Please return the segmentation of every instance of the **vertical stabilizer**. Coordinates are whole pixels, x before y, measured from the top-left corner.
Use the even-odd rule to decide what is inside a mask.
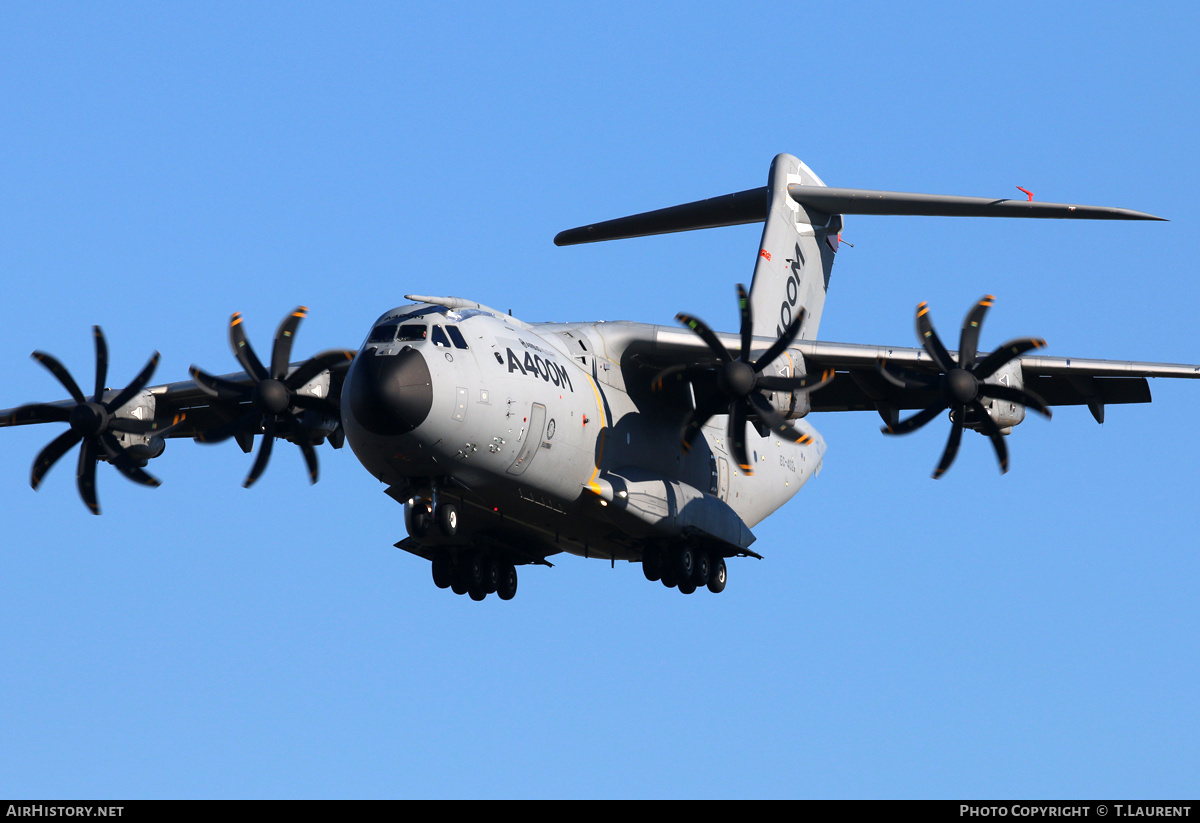
[[[841,215],[829,215],[799,204],[788,192],[788,185],[825,187],[824,183],[803,163],[794,156],[784,153],[776,156],[772,162],[767,190],[768,211],[760,245],[750,293],[754,336],[779,338],[800,307],[807,312],[799,333],[799,339],[816,339],[842,222]]]

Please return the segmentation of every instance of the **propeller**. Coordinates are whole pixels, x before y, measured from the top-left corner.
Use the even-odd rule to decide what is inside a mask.
[[[709,383],[714,388],[684,419],[682,446],[686,452],[707,421],[716,414],[729,414],[728,434],[734,459],[746,474],[754,473],[745,446],[745,427],[750,415],[756,415],[773,432],[789,441],[802,444],[813,443],[811,436],[798,431],[771,404],[764,391],[781,391],[814,390],[833,380],[834,370],[828,369],[819,376],[787,377],[763,374],[764,369],[779,357],[798,335],[805,313],[801,308],[779,338],[756,361],[749,360],[752,342],[752,312],[744,285],[738,283],[737,290],[741,321],[740,329],[741,345],[736,357],[725,348],[711,328],[698,318],[680,312],[675,318],[698,335],[718,359],[717,366],[707,363],[677,364],[658,373],[652,384],[653,391],[661,390],[668,379]]]
[[[313,443],[318,437],[313,435],[302,419],[303,409],[325,413],[336,412],[337,408],[331,400],[297,393],[309,381],[338,363],[352,360],[355,353],[345,350],[324,351],[304,362],[289,374],[288,369],[295,332],[308,311],[302,305],[286,316],[277,329],[272,350],[269,371],[261,362],[246,338],[241,313],[235,312],[230,319],[229,340],[235,357],[252,382],[249,386],[211,375],[193,365],[189,371],[199,388],[217,400],[248,404],[244,412],[229,423],[203,433],[196,439],[206,443],[217,443],[243,433],[264,435],[251,469],[243,484],[248,489],[267,467],[275,436],[283,436],[299,445],[306,462],[311,484],[318,480],[318,463]]]
[[[896,371],[881,357],[877,363],[878,370],[886,380],[899,388],[936,391],[941,395],[939,400],[906,420],[882,428],[883,433],[894,435],[910,433],[922,427],[946,409],[950,409],[951,432],[940,461],[933,474],[935,479],[946,472],[955,459],[969,411],[992,443],[1003,474],[1008,468],[1008,453],[1000,429],[982,404],[981,397],[1005,400],[1023,405],[1049,418],[1053,415],[1044,401],[1033,392],[1020,388],[983,382],[1001,368],[1027,351],[1045,347],[1045,339],[1021,338],[1009,341],[978,361],[978,343],[982,320],[996,298],[987,294],[976,303],[963,322],[957,361],[950,355],[935,331],[925,301],[917,306],[916,327],[919,340],[940,373],[937,377]]]
[[[102,459],[108,461],[130,480],[151,487],[159,486],[161,481],[141,469],[146,465],[145,448],[123,446],[113,432],[143,435],[153,433],[161,437],[182,423],[183,415],[177,415],[170,425],[162,426],[154,420],[139,420],[115,416],[115,412],[135,397],[149,383],[161,355],[157,351],[133,381],[107,401],[103,400],[108,366],[108,348],[101,327],[93,326],[96,355],[95,390],[89,401],[67,369],[55,357],[37,350],[31,356],[53,374],[71,396],[75,406],[35,403],[16,408],[5,424],[55,422],[67,422],[70,428],[45,446],[33,461],[30,484],[36,491],[49,469],[76,444],[81,444],[77,466],[76,478],[79,495],[93,514],[100,514],[95,484],[96,463]]]

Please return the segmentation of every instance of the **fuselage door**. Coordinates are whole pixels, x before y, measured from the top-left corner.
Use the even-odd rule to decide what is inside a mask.
[[[512,475],[522,475],[536,455],[542,441],[547,413],[546,406],[539,403],[533,403],[529,416],[522,444],[517,456],[506,472]]]

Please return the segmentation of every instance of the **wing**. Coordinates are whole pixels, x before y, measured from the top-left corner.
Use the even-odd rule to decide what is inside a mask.
[[[937,336],[924,303],[918,307],[916,323],[921,349],[807,341],[793,341],[777,362],[779,376],[761,380],[761,388],[774,394],[757,400],[754,408],[729,425],[740,432],[743,419],[780,432],[772,417],[795,419],[811,412],[876,411],[884,421],[884,434],[897,435],[915,431],[946,412],[951,424],[951,433],[933,476],[940,477],[953,463],[965,428],[976,430],[990,439],[1002,472],[1008,469],[1008,451],[1004,436],[1032,410],[1049,418],[1053,405],[1086,405],[1098,422],[1103,422],[1106,405],[1151,402],[1148,377],[1200,379],[1199,365],[1050,357],[1035,354],[1046,342],[1033,338],[1013,339],[991,352],[976,351],[980,324],[993,298],[985,295],[967,315],[957,351],[948,349]],[[631,394],[639,381],[657,391],[657,406],[685,413],[684,441],[688,443],[711,417],[725,413],[722,394],[703,388],[722,367],[716,349],[738,350],[739,337],[707,331],[701,336],[654,326],[629,337],[622,360]],[[772,352],[779,342],[753,337],[749,350]],[[795,375],[803,367],[809,384],[798,386]],[[695,392],[665,390],[691,383]],[[918,412],[901,420],[905,410]]]
[[[812,341],[796,344],[810,368],[831,368],[835,370],[835,379],[812,396],[812,410],[825,412],[875,410],[887,421],[887,410],[907,410],[927,407],[937,389],[913,386],[901,388],[888,380],[880,373],[878,365],[881,361],[892,367],[937,378],[938,368],[924,349],[875,346]],[[1104,407],[1110,404],[1148,403],[1152,400],[1147,377],[1200,379],[1200,365],[1038,356],[1025,355],[1018,358],[1023,385],[1050,406],[1087,405],[1100,423],[1103,419]]]

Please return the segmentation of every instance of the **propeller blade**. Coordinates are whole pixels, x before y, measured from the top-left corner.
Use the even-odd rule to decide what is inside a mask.
[[[160,481],[140,468],[127,453],[127,451],[112,434],[106,432],[101,435],[101,443],[111,462],[121,473],[134,482],[151,487],[157,487],[161,485]]]
[[[756,392],[750,395],[749,399],[759,416],[773,432],[783,438],[792,442],[806,445],[813,442],[812,437],[797,430],[780,414],[772,407],[767,399],[760,393]]]
[[[348,350],[330,350],[318,354],[301,364],[293,373],[283,380],[285,386],[293,392],[301,388],[322,372],[328,370],[339,363],[352,361],[356,353]]]
[[[115,412],[127,403],[143,389],[152,377],[160,358],[160,354],[156,351],[143,369],[132,382],[108,403],[102,404],[109,413]]]
[[[95,515],[100,514],[95,484],[95,476],[97,459],[93,442],[89,439],[85,439],[80,450],[77,468],[77,487],[81,497],[91,512]]]
[[[755,373],[761,373],[765,367],[775,360],[796,338],[806,313],[804,309],[800,308],[795,316],[783,333],[753,365]]]
[[[1042,348],[1046,346],[1045,339],[1024,338],[1009,341],[988,355],[983,361],[976,365],[972,371],[975,377],[981,381],[989,377],[1006,364],[1029,350]]]
[[[753,467],[750,463],[745,444],[745,433],[747,421],[746,404],[739,402],[733,402],[728,427],[731,449],[731,455],[741,470],[748,475],[753,475]]]
[[[151,430],[157,435],[165,438],[168,434],[181,426],[186,420],[186,414],[181,412],[175,415],[170,424],[161,429]]]
[[[277,330],[272,349],[270,376],[276,379],[281,379],[285,377],[290,359],[294,335],[300,323],[307,316],[307,307],[299,306],[283,320]]]
[[[315,449],[310,441],[301,432],[298,440],[298,444],[303,454],[307,466],[310,484],[315,484],[318,479],[318,461]]]
[[[82,435],[69,428],[68,430],[57,437],[41,450],[35,459],[31,473],[31,486],[35,491],[39,486],[41,481],[52,466],[68,451],[82,439]]]
[[[242,316],[240,312],[236,312],[231,316],[229,332],[230,344],[235,357],[248,375],[257,383],[270,377],[247,340],[242,325]]]
[[[911,417],[899,422],[893,426],[886,426],[881,429],[884,434],[894,435],[907,434],[920,428],[935,418],[943,411],[948,408],[948,404],[942,402],[931,406]]]
[[[224,400],[248,400],[252,392],[252,388],[218,377],[210,375],[194,365],[190,367],[189,372],[197,386],[207,394],[217,399]]]
[[[275,418],[269,414],[265,419],[264,426],[264,435],[260,444],[254,463],[250,472],[243,484],[244,488],[249,488],[259,477],[266,468],[273,446],[275,430]]]
[[[4,425],[14,425],[20,423],[63,422],[69,422],[71,410],[63,407],[48,404],[34,403],[17,408],[4,423]]]
[[[1050,408],[1038,395],[1031,391],[1008,386],[992,384],[980,384],[979,393],[983,396],[1004,400],[1020,404],[1039,413],[1048,418],[1052,418],[1052,412]]]
[[[679,382],[693,382],[698,378],[715,378],[715,371],[710,367],[693,364],[676,364],[660,371],[651,381],[651,391],[662,391],[668,381]]]
[[[663,390],[664,381],[674,377],[677,380],[683,380],[682,372],[690,367],[686,364],[676,364],[662,370],[655,375],[651,382],[651,390],[657,392]]]
[[[83,403],[87,400],[70,374],[60,362],[51,355],[40,351],[34,351],[31,356],[52,373],[66,389],[76,403]]]
[[[978,416],[984,431],[992,442],[1002,473],[1006,473],[1008,469],[1008,457],[1007,448],[999,428],[980,401],[976,400],[971,405]]]
[[[738,359],[748,363],[752,339],[752,311],[745,288],[742,284],[737,284],[738,303],[740,314],[740,327],[741,345]]]
[[[93,327],[93,332],[96,351],[96,367],[95,390],[93,402],[100,402],[104,391],[108,365],[108,350],[105,338],[101,329],[98,325]]]
[[[963,428],[959,423],[952,423],[949,438],[941,459],[932,476],[935,479],[939,478],[952,464],[957,454],[961,440]]]
[[[723,362],[730,362],[734,360],[733,356],[729,353],[709,326],[699,319],[687,314],[680,313],[676,315],[677,321],[690,328],[701,337],[713,353],[717,355]]]
[[[728,398],[719,392],[715,392],[701,402],[695,410],[690,410],[684,420],[682,446],[684,452],[689,451],[696,436],[711,417],[726,412],[729,405]]]
[[[328,412],[337,407],[327,398],[320,398],[309,395],[293,394],[289,402],[293,405],[305,409],[309,409],[317,411]]]
[[[916,325],[919,339],[923,347],[940,371],[944,373],[950,371],[954,366],[954,362],[945,348],[935,330],[930,319],[928,306],[926,302],[922,302],[917,306]]]
[[[173,418],[170,425],[156,419],[146,420],[139,420],[127,418],[110,418],[108,430],[136,434],[148,434],[153,433],[162,436],[178,427],[185,420],[185,414],[179,413]]]
[[[932,389],[938,385],[938,378],[930,376],[915,375],[893,369],[887,362],[885,358],[879,358],[876,362],[876,368],[880,375],[891,384],[902,389]]]
[[[764,375],[759,377],[756,382],[756,387],[770,391],[795,391],[802,390],[815,391],[833,380],[836,373],[834,369],[825,369],[821,373],[795,377],[770,376]]]
[[[982,323],[987,311],[993,304],[995,299],[994,295],[985,295],[972,309],[964,321],[960,338],[959,353],[959,368],[970,370],[974,365],[978,349],[978,342]]]

